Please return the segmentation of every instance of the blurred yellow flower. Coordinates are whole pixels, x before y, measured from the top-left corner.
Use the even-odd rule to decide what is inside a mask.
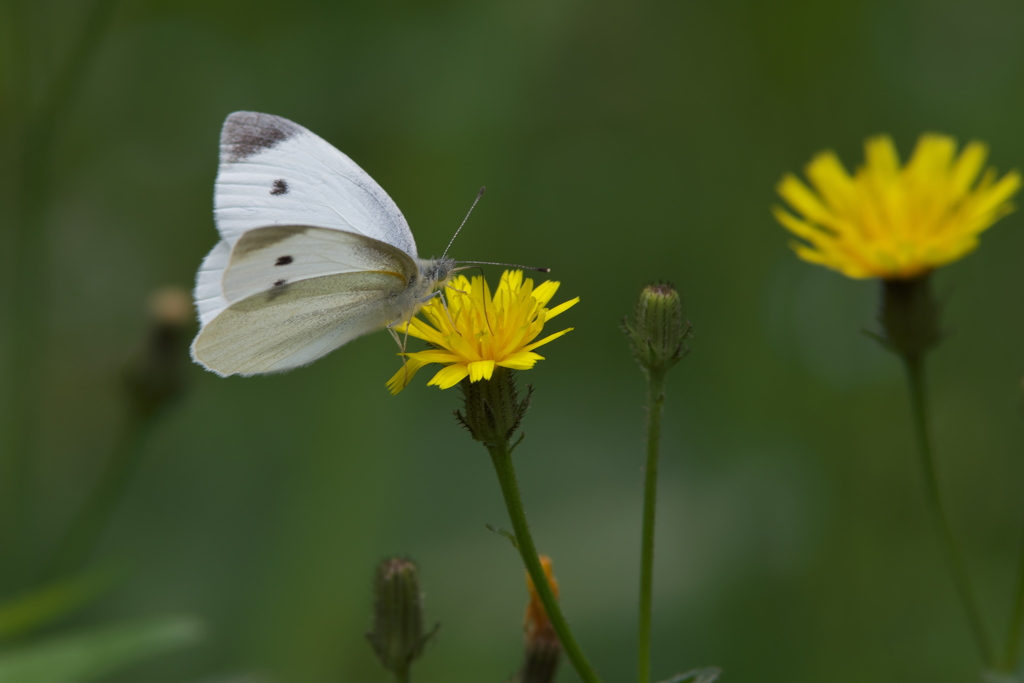
[[[472,382],[491,378],[496,366],[519,370],[530,369],[542,357],[533,350],[563,335],[573,328],[568,328],[535,341],[546,322],[577,303],[578,297],[550,309],[546,307],[560,286],[558,282],[546,281],[534,288],[532,279],[524,279],[522,271],[505,271],[493,296],[484,278],[476,275],[471,279],[461,275],[452,279],[445,291],[447,305],[439,295],[426,304],[408,324],[396,327],[396,332],[427,341],[433,348],[424,351],[405,353],[406,363],[386,384],[394,395],[404,388],[419,369],[431,363],[446,365],[427,383],[445,389],[455,386],[468,376]]]
[[[1015,170],[998,179],[994,168],[982,170],[988,152],[985,144],[971,141],[956,157],[956,142],[952,137],[931,133],[922,134],[909,161],[902,168],[894,144],[887,135],[868,139],[865,145],[866,162],[851,178],[834,152],[828,150],[816,156],[805,169],[813,190],[790,173],[775,188],[797,215],[776,206],[772,211],[781,224],[805,242],[795,241],[792,245],[800,258],[832,268],[852,278],[912,279],[962,257],[977,247],[978,235],[1014,208],[1009,200],[1021,186],[1021,175]]]

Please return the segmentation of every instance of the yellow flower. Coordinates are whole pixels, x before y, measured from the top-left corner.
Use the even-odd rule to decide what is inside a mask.
[[[433,348],[424,351],[405,353],[406,363],[386,384],[394,395],[404,388],[419,369],[432,362],[446,365],[427,383],[445,389],[455,386],[468,376],[472,382],[491,378],[496,366],[519,370],[531,369],[537,361],[544,358],[533,350],[563,335],[573,328],[568,328],[535,341],[547,321],[579,302],[578,297],[550,309],[545,307],[558,290],[559,282],[547,281],[534,288],[532,279],[524,279],[522,271],[505,271],[493,297],[483,276],[475,276],[471,279],[458,275],[450,282],[445,291],[447,304],[437,295],[417,313],[424,319],[414,317],[408,324],[396,327],[396,332],[427,341]]]
[[[829,267],[853,278],[912,279],[964,256],[977,247],[978,235],[1014,208],[1009,200],[1021,186],[1021,175],[1014,170],[997,181],[995,169],[987,168],[979,179],[988,152],[984,143],[970,142],[957,157],[954,138],[930,132],[921,136],[909,161],[902,168],[893,142],[887,135],[871,138],[865,144],[866,163],[851,178],[834,152],[826,151],[816,156],[805,169],[813,190],[788,173],[775,188],[801,218],[775,206],[773,212],[778,221],[805,242],[794,241],[793,247],[801,259]]]

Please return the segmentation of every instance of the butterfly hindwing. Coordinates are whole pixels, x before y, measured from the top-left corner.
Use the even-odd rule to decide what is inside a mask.
[[[204,259],[197,274],[194,297],[201,325],[206,325],[218,314],[228,306],[228,302],[223,294],[222,285],[223,274],[229,263],[231,251],[231,244],[223,240],[218,242]]]
[[[373,272],[339,274],[301,280],[255,294],[230,305],[202,328],[192,347],[193,356],[210,369],[222,375],[267,373],[286,370],[310,363],[346,342],[385,326],[403,314],[405,305],[395,293],[393,275]]]

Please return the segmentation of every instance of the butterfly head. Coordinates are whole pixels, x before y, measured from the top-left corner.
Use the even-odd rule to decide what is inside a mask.
[[[441,258],[429,261],[422,266],[422,276],[431,284],[431,288],[435,290],[443,287],[451,277],[455,269],[456,264],[455,260],[448,257],[441,257]]]

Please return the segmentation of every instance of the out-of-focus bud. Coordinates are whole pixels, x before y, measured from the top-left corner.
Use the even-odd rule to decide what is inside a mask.
[[[150,326],[144,343],[125,368],[125,383],[134,408],[143,415],[150,415],[176,397],[183,389],[183,365],[187,355],[186,327],[192,323],[193,318],[191,298],[188,292],[180,288],[168,287],[156,291],[149,300]]]
[[[367,637],[384,668],[397,674],[406,675],[411,664],[422,655],[426,642],[433,636],[437,629],[425,634],[423,627],[423,600],[420,588],[417,566],[409,559],[392,558],[381,562],[377,569],[375,580],[375,611],[373,627]]]
[[[524,661],[518,677],[519,683],[550,683],[554,680],[562,651],[561,645],[531,578],[527,574],[527,582],[530,598],[524,619],[525,645]],[[541,555],[539,558],[552,591],[557,600],[559,593],[558,583],[552,572],[552,562],[548,556]]]
[[[663,375],[689,351],[684,342],[690,335],[691,324],[683,319],[679,294],[671,284],[656,283],[646,286],[640,294],[633,323],[623,320],[623,328],[630,340],[633,353],[647,375]]]

